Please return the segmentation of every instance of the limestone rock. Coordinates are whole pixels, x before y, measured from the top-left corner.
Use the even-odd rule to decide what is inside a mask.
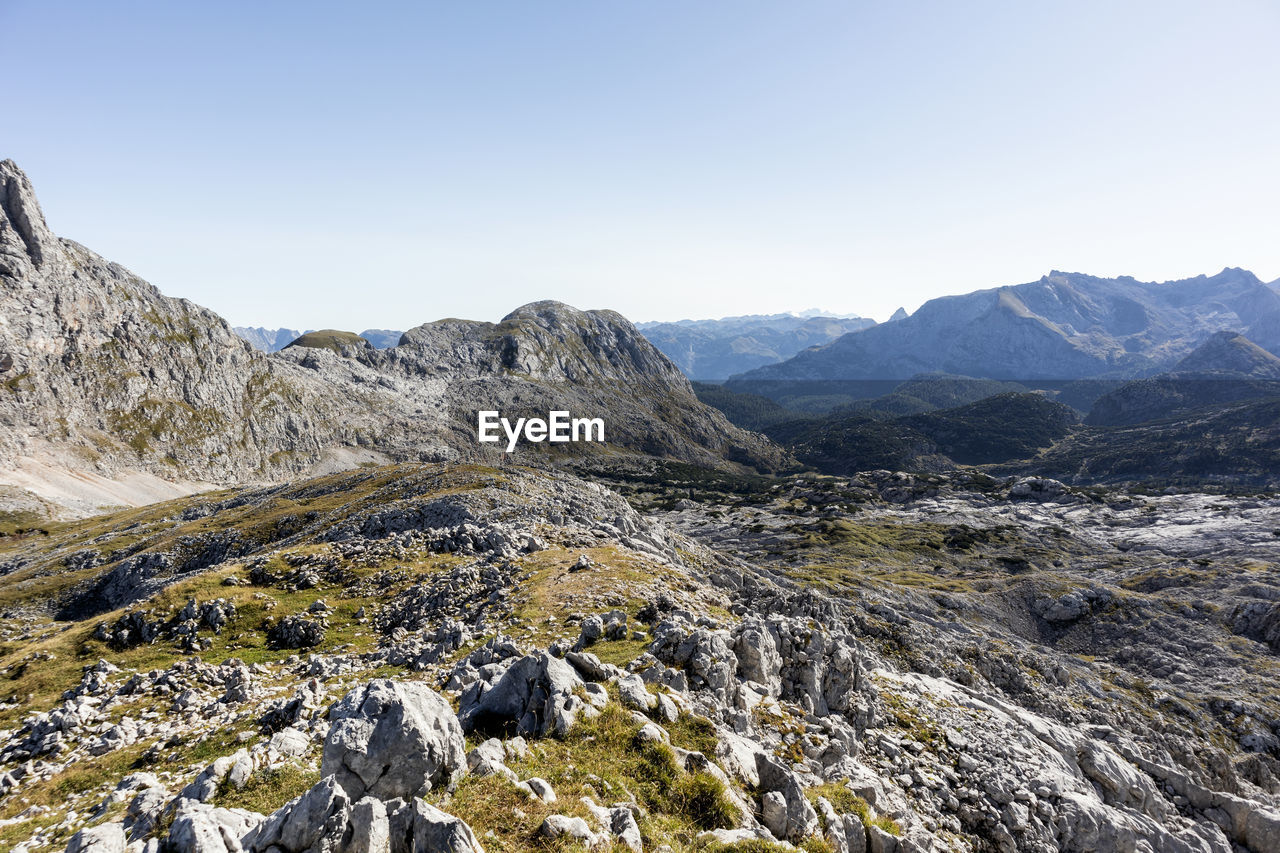
[[[576,694],[585,684],[570,664],[545,652],[540,652],[517,659],[492,687],[463,698],[459,718],[467,730],[513,724],[515,733],[524,736],[540,736],[567,733],[578,715],[591,707]]]
[[[465,745],[459,720],[446,700],[424,684],[378,679],[345,695],[330,711],[331,728],[325,743],[321,771],[324,776],[332,775],[349,796],[358,800],[367,794],[383,799],[418,796],[435,787],[450,787],[466,769]]]

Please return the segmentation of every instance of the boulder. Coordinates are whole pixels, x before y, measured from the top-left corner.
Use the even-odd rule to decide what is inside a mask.
[[[643,845],[640,829],[631,805],[623,803],[610,807],[601,807],[590,798],[586,797],[582,801],[603,829],[602,835],[611,836],[616,844],[620,844],[635,853],[641,853]]]
[[[777,696],[781,685],[782,659],[775,639],[767,624],[761,619],[750,619],[744,621],[737,633],[734,648],[738,661],[738,676],[744,680],[754,682],[766,688],[769,696]]]
[[[546,803],[552,803],[556,802],[557,798],[553,788],[547,781],[539,777],[533,777],[520,783],[520,787],[528,791],[530,795]]]
[[[762,808],[767,809],[765,823],[778,839],[796,841],[818,831],[819,823],[817,814],[805,795],[804,787],[798,776],[771,756],[761,753],[757,757],[757,768],[760,788],[765,792],[762,798]],[[770,825],[770,817],[777,829]]]
[[[425,851],[444,853],[485,853],[470,826],[460,819],[420,800],[415,800],[396,810],[390,817],[391,853],[421,853]]]
[[[1015,499],[1039,501],[1049,501],[1059,497],[1068,491],[1067,487],[1060,481],[1048,478],[1034,477],[1024,477],[1016,482],[1010,489],[1008,495],[1009,499]]]
[[[246,750],[242,749],[232,755],[218,758],[203,770],[194,781],[181,790],[178,797],[202,802],[208,802],[217,791],[220,785],[234,773],[238,788],[242,787],[252,771],[252,760]]]
[[[353,800],[371,795],[383,800],[416,797],[438,786],[451,787],[466,770],[466,750],[461,726],[446,699],[425,684],[379,679],[350,692],[330,710],[331,729],[324,745],[321,774],[333,777]]]
[[[617,686],[624,706],[643,711],[652,710],[657,704],[657,699],[648,691],[643,680],[638,674],[632,673],[618,680]]]
[[[327,776],[304,794],[288,803],[263,821],[255,830],[244,837],[244,848],[250,851],[280,850],[289,853],[302,853],[316,848],[321,839],[337,840],[343,838],[351,816],[351,799],[332,776]]]
[[[547,817],[539,827],[537,835],[552,841],[563,839],[580,842],[590,850],[598,850],[608,847],[610,843],[608,836],[594,832],[583,818],[555,814]]]
[[[389,818],[385,805],[374,797],[364,797],[352,807],[350,817],[350,839],[346,848],[353,853],[390,853],[390,825]]]
[[[307,734],[295,728],[289,727],[274,734],[269,741],[269,748],[282,755],[292,757],[300,757],[306,753],[310,747],[311,741]]]
[[[585,684],[570,664],[543,651],[517,659],[489,689],[477,691],[479,695],[464,694],[459,717],[465,730],[512,729],[516,735],[540,736],[567,733],[580,713],[597,713],[577,694]]]
[[[240,840],[254,832],[264,819],[262,815],[242,809],[216,808],[205,803],[187,799],[179,799],[166,843],[168,849],[179,850],[185,853],[237,853],[241,850],[252,850]]]
[[[123,825],[113,822],[79,830],[70,840],[66,848],[67,853],[124,853],[126,846],[126,838]]]

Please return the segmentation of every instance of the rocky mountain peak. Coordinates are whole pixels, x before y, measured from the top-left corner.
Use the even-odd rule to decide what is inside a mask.
[[[576,325],[584,321],[588,312],[581,310],[562,302],[555,300],[539,300],[521,306],[513,310],[502,319],[502,323],[524,319],[539,319],[550,325]]]
[[[27,264],[40,268],[57,252],[57,240],[48,228],[30,180],[12,159],[0,160],[0,275],[14,275]]]

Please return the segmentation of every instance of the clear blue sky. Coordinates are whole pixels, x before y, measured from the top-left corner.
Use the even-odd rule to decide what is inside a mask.
[[[612,307],[638,321],[820,308],[881,318],[937,295],[1035,279],[1052,268],[1160,280],[1244,265],[1268,280],[1280,276],[1280,9],[1275,0],[1152,0],[836,2],[797,0],[460,0],[420,3],[63,2],[0,0],[6,74],[0,152],[29,172],[53,229],[131,268],[166,292],[210,306],[237,324],[399,329],[448,315],[492,319],[527,301],[554,297],[582,307]]]

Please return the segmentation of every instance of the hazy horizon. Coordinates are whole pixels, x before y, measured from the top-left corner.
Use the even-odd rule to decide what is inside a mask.
[[[910,312],[932,297],[1036,280],[1053,269],[1162,282],[1243,266],[1268,282],[1280,276],[1280,179],[1272,143],[1280,126],[1279,8],[1259,1],[1028,4],[993,2],[885,7],[833,2],[603,5],[581,2],[463,4],[299,5],[45,4],[17,0],[0,6],[10,68],[39,69],[10,90],[11,113],[0,146],[31,178],[52,229],[135,271],[166,293],[210,307],[235,325],[300,328],[406,328],[448,315],[493,321],[531,300],[555,299],[583,308],[611,308],[638,322],[821,310],[885,320],[900,305]]]

